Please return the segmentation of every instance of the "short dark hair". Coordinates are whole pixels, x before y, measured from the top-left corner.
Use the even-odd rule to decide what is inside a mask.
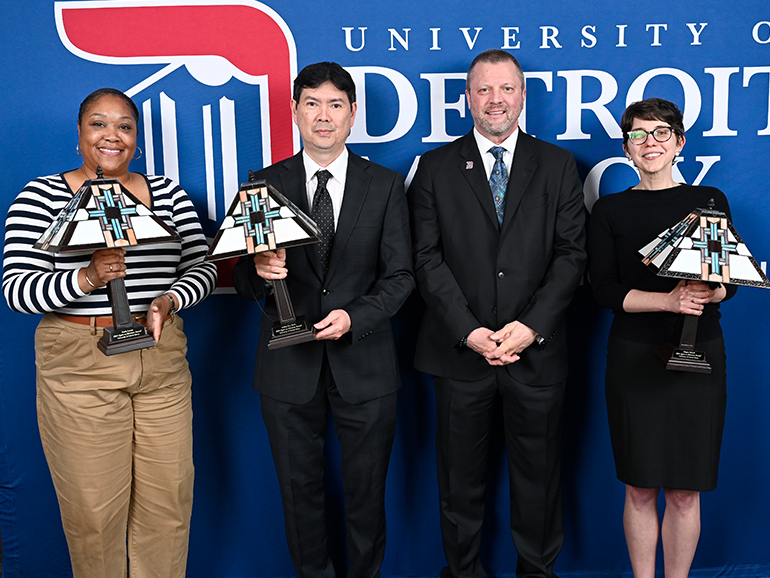
[[[351,76],[343,67],[336,63],[332,62],[321,62],[308,65],[302,69],[295,79],[293,85],[293,99],[297,102],[299,102],[302,90],[307,88],[312,89],[316,88],[327,81],[332,83],[337,89],[346,93],[351,106],[356,102],[356,89],[355,84]]]
[[[80,106],[78,116],[78,126],[80,126],[85,113],[92,104],[104,96],[115,96],[124,100],[124,101],[131,111],[137,126],[137,132],[139,127],[139,111],[132,99],[119,90],[112,88],[101,88],[88,95],[83,101]]]
[[[525,88],[525,79],[523,71],[517,59],[511,53],[498,49],[491,49],[483,52],[476,56],[469,67],[466,77],[466,90],[469,90],[470,79],[473,70],[475,66],[481,63],[496,64],[505,62],[509,62],[513,63],[521,80],[522,88]]]
[[[678,106],[674,102],[659,98],[649,98],[644,100],[635,102],[629,105],[625,110],[621,119],[621,129],[623,133],[623,145],[626,146],[628,139],[628,132],[632,130],[634,119],[639,119],[649,121],[658,120],[669,125],[672,129],[677,138],[684,136],[685,132],[683,120],[683,116]]]

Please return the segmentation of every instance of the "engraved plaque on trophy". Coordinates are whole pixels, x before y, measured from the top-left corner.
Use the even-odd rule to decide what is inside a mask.
[[[293,203],[267,182],[255,179],[254,172],[249,171],[249,181],[241,186],[209,250],[206,260],[212,261],[320,242],[320,232],[316,224]],[[315,340],[316,329],[302,316],[296,316],[285,279],[271,280],[279,320],[274,323],[268,349],[273,349]]]
[[[685,315],[681,336],[678,346],[668,341],[655,351],[656,358],[664,364],[667,369],[711,374],[711,365],[707,362],[705,352],[695,348],[695,338],[697,333],[698,317],[691,315]]]
[[[97,178],[86,181],[35,244],[34,248],[56,253],[67,253],[112,248],[128,248],[132,246],[154,244],[181,240],[180,236],[170,228],[116,179],[103,177],[102,168],[97,166]],[[107,285],[113,313],[113,327],[106,327],[98,344],[99,349],[107,356],[155,346],[156,342],[143,325],[132,319],[124,278],[111,280]]]

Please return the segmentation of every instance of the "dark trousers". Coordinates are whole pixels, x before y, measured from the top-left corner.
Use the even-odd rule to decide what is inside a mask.
[[[529,386],[512,379],[505,368],[496,368],[491,375],[479,381],[470,382],[436,377],[437,415],[437,454],[442,538],[448,565],[441,573],[442,578],[484,578],[486,574],[479,560],[479,554],[486,482],[487,459],[493,412],[497,403],[502,405],[510,482],[511,532],[518,555],[516,574],[520,578],[552,578],[554,563],[563,543],[563,515],[561,485],[561,430],[564,383],[547,386]]]
[[[326,357],[316,394],[308,404],[296,405],[261,396],[262,413],[267,428],[281,491],[288,545],[298,578],[334,578],[335,571],[327,549],[325,514],[324,469],[323,449],[326,440],[327,410],[331,409],[341,450],[341,467],[344,495],[349,567],[348,576],[358,578],[378,578],[384,554],[386,534],[384,499],[387,470],[396,428],[397,393],[394,393],[356,405],[345,403],[337,390]]]

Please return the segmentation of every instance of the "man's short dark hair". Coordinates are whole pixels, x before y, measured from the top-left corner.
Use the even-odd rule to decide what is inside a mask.
[[[312,89],[316,88],[327,81],[332,83],[337,89],[346,93],[351,105],[356,102],[356,91],[355,84],[350,74],[342,67],[338,64],[333,62],[318,62],[320,63],[311,64],[303,68],[294,80],[293,89],[293,99],[297,102],[299,102],[302,90],[307,88]]]
[[[626,145],[628,138],[628,132],[632,130],[634,120],[637,118],[641,120],[650,121],[657,120],[670,126],[678,137],[684,136],[685,132],[682,113],[676,104],[670,101],[659,98],[649,98],[644,100],[635,102],[629,105],[624,112],[621,119],[621,129],[623,133],[623,144]]]
[[[483,52],[476,56],[469,67],[466,79],[466,90],[468,90],[472,72],[475,66],[481,63],[496,64],[505,62],[509,62],[513,63],[517,71],[521,81],[522,88],[525,88],[525,79],[523,71],[517,59],[511,53],[498,49],[491,49]]]

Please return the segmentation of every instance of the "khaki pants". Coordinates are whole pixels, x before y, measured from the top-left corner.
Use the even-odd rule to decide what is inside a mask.
[[[131,578],[185,578],[193,488],[191,378],[185,355],[187,348],[181,319],[175,316],[166,323],[158,347],[106,357],[96,346],[103,329],[66,322],[54,314],[47,314],[38,326],[35,337],[38,394],[37,403],[40,434],[58,498],[75,578],[125,578],[129,557]]]

